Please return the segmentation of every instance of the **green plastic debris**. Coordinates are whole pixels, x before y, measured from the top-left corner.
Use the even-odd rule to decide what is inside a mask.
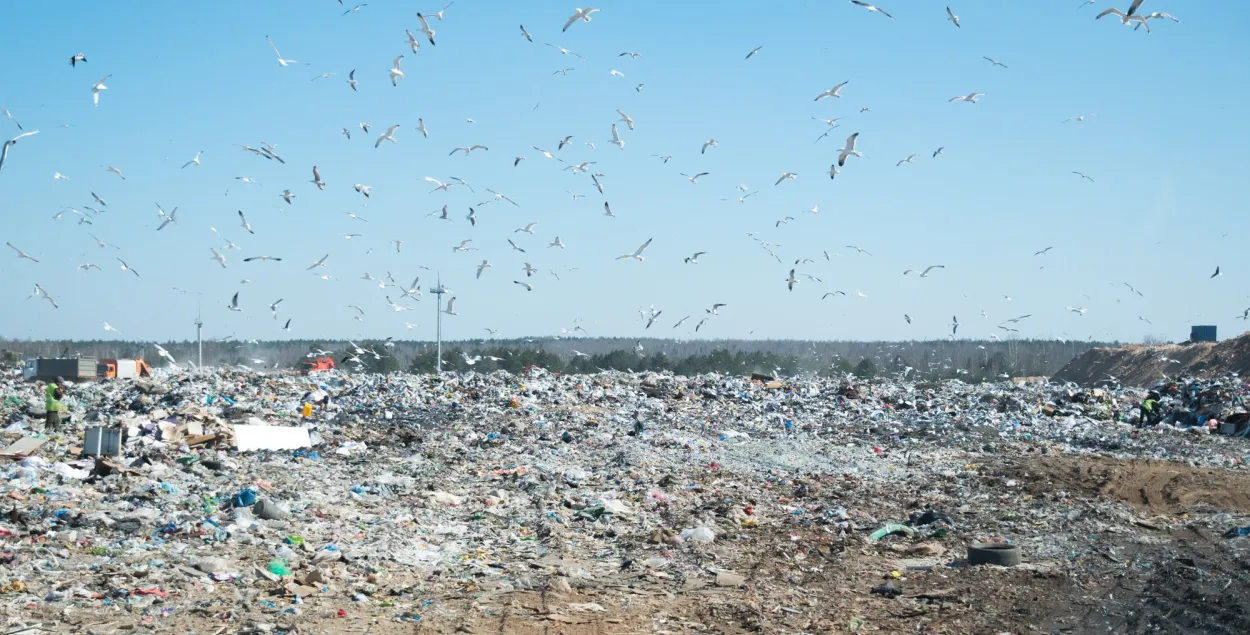
[[[269,572],[279,576],[286,576],[291,575],[291,571],[286,560],[279,558],[271,561],[268,566]]]
[[[914,530],[908,526],[894,523],[890,523],[870,534],[867,540],[871,543],[876,542],[888,535],[895,534],[904,534],[908,536],[914,535]]]

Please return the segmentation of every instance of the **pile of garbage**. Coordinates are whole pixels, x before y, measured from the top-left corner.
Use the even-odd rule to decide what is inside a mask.
[[[535,369],[527,375],[266,375],[232,370],[158,371],[155,378],[66,385],[63,401],[71,417],[59,429],[45,430],[43,388],[13,379],[0,380],[0,602],[11,625],[70,624],[94,632],[148,628],[201,629],[222,625],[245,632],[294,632],[298,625],[336,619],[452,624],[495,612],[500,594],[545,591],[572,598],[555,615],[595,614],[620,608],[588,600],[645,584],[661,595],[743,587],[749,579],[751,546],[774,539],[814,560],[861,548],[893,558],[886,577],[863,588],[887,600],[905,593],[907,578],[956,561],[1047,569],[1078,564],[1098,526],[1139,520],[1121,507],[1075,509],[1070,496],[1029,500],[1030,519],[1004,515],[1001,498],[1020,484],[984,465],[1010,457],[1093,453],[1181,461],[1193,466],[1245,469],[1250,442],[1221,435],[1178,433],[1172,424],[1142,430],[1134,419],[1145,392],[1010,382],[981,385],[838,379],[628,374],[561,376]],[[1243,384],[1198,391],[1198,408],[1243,415]],[[1212,528],[1249,523],[1225,514],[1209,518]],[[786,606],[780,617],[819,614],[815,607]],[[799,603],[794,586],[774,590]]]

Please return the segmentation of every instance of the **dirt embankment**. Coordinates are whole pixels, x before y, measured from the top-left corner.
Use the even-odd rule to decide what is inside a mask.
[[[1071,382],[1086,386],[1104,383],[1117,383],[1134,386],[1150,386],[1162,379],[1186,374],[1201,377],[1225,376],[1230,373],[1250,374],[1250,332],[1218,343],[1205,343],[1186,345],[1131,345],[1115,348],[1099,348],[1090,350],[1076,357],[1052,377],[1052,381]]]

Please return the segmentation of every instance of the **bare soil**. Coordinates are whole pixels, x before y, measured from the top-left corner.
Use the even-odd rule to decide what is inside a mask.
[[[1244,374],[1250,372],[1250,334],[1244,334],[1218,343],[1203,343],[1183,345],[1129,345],[1116,348],[1096,348],[1077,356],[1052,377],[1053,381],[1074,383],[1085,386],[1119,383],[1123,385],[1143,387],[1150,386],[1165,378],[1186,375],[1201,377],[1223,377],[1233,373]]]

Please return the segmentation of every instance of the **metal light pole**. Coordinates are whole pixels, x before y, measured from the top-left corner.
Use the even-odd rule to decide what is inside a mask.
[[[429,293],[436,295],[436,374],[441,374],[441,333],[442,297],[446,290],[441,283],[441,272],[437,279],[437,286],[429,289]]]
[[[198,360],[197,367],[202,368],[203,364],[202,359],[202,331],[203,323],[201,317],[201,308],[197,302],[197,318],[195,324],[197,328],[197,338]]]

